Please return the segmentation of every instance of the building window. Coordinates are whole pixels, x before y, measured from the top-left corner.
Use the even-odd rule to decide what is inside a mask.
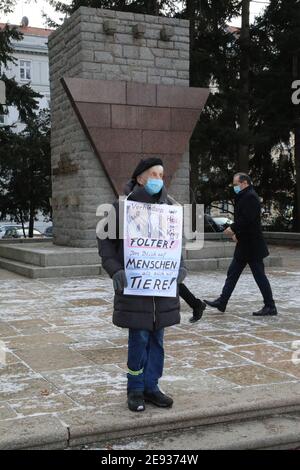
[[[5,124],[5,116],[1,114],[0,115],[0,126]]]
[[[31,63],[30,61],[20,60],[20,79],[23,80],[30,80],[31,78]]]

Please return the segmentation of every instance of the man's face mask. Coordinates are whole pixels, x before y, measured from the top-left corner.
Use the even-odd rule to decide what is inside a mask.
[[[147,182],[144,187],[145,187],[145,189],[149,195],[153,195],[159,193],[163,186],[163,180],[160,179],[148,178]]]
[[[233,189],[234,189],[235,194],[238,194],[241,190],[240,186],[238,185],[234,185]]]

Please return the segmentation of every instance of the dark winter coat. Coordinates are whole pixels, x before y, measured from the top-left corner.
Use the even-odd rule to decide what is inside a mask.
[[[174,297],[141,296],[120,294],[115,292],[114,301],[113,323],[117,326],[125,328],[140,329],[150,330],[151,331],[176,324],[180,323],[180,304],[178,294]],[[111,278],[118,270],[124,269],[124,255],[123,240],[118,238],[119,228],[120,223],[119,216],[119,202],[117,200],[114,204],[116,211],[117,239],[107,239],[102,240],[98,239],[99,254],[102,259],[102,265]],[[125,194],[128,195],[128,200],[148,203],[173,204],[168,195],[164,186],[159,194],[151,197],[142,186],[134,185],[132,181],[127,187]],[[124,214],[122,210],[120,214]]]
[[[261,224],[261,207],[260,200],[252,185],[250,185],[236,195],[234,213],[234,222],[231,227],[238,240],[235,251],[234,256],[239,261],[250,261],[261,260],[270,254],[263,236]]]

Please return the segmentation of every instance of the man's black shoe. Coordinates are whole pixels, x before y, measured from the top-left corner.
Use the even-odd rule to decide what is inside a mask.
[[[278,314],[277,309],[276,307],[270,307],[264,306],[261,310],[254,312],[253,313],[254,316],[274,316]]]
[[[226,309],[226,305],[219,299],[217,299],[213,301],[209,301],[204,299],[204,302],[208,305],[214,308],[217,308],[220,312],[224,313]]]
[[[195,307],[193,309],[193,316],[188,320],[192,323],[196,322],[201,319],[201,318],[206,307],[206,304],[199,299],[197,299],[197,303]]]
[[[129,410],[137,412],[146,410],[145,409],[145,405],[144,396],[143,392],[135,391],[129,391],[128,394],[128,406]]]
[[[173,404],[173,399],[164,394],[160,391],[155,391],[157,392],[144,392],[144,397],[146,402],[149,402],[159,407],[166,407],[164,408],[171,407]]]

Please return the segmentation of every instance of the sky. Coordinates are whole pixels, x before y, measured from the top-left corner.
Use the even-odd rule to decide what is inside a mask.
[[[56,13],[46,0],[18,0],[15,7],[14,12],[8,15],[0,15],[0,22],[4,22],[8,21],[13,24],[20,24],[21,20],[23,16],[27,16],[29,19],[29,26],[38,27],[46,27],[45,20],[42,16],[42,10],[46,13],[53,19],[57,22],[60,22],[59,19],[62,15]],[[267,2],[262,0],[251,1],[250,18],[252,23],[256,14],[257,16],[265,7]],[[231,24],[234,26],[240,26],[240,18],[236,18]],[[65,0],[65,4],[69,0]]]

